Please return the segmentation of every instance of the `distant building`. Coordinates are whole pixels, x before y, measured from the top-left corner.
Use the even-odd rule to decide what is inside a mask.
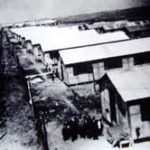
[[[2,33],[7,35],[5,37],[3,34],[3,40],[7,41],[7,43],[6,47],[10,46],[9,47],[11,50],[12,55],[14,55],[14,59],[15,58],[18,65],[19,69],[21,72],[23,76],[28,76],[43,73],[47,72],[46,71],[46,66],[43,64],[45,63],[44,58],[43,52],[40,44],[35,44],[33,45],[31,40],[26,40],[26,38],[11,32],[8,30]]]
[[[135,26],[128,26],[124,28],[124,30],[129,37],[132,38],[136,38],[149,37],[150,35],[150,25],[145,26],[137,25]]]
[[[84,24],[79,27],[84,30],[85,30],[89,29],[88,30],[92,29],[96,29],[96,31],[98,31],[100,33],[111,32],[115,31],[120,30],[127,25],[128,21],[129,20],[122,20],[118,21],[114,21],[102,22],[96,22],[92,24]]]
[[[64,80],[66,84],[71,85],[81,84],[86,83],[92,82],[98,80],[104,75],[106,71],[113,69],[115,69],[132,70],[136,65],[140,65],[150,63],[150,38],[145,38],[141,39],[130,40],[100,45],[70,49],[71,50],[65,50],[59,51],[60,56],[59,67],[59,71],[60,77]]]
[[[130,132],[133,139],[141,139],[150,138],[150,67],[138,67],[135,69],[131,71],[123,71],[109,72],[106,74],[98,81],[99,85],[101,101],[102,111],[102,115],[105,121],[115,126],[122,125],[122,124],[128,127]]]
[[[36,60],[44,63],[44,55],[40,44],[37,44],[33,45],[33,53],[36,58]]]

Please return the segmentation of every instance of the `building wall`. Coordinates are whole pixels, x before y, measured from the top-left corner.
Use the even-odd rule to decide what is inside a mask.
[[[91,64],[93,65],[93,68],[94,80],[98,80],[99,79],[103,76],[105,72],[104,67],[104,62],[97,62],[99,63],[95,63]]]
[[[78,82],[78,78],[74,76],[73,69],[73,67],[68,67],[66,68],[68,79],[68,83],[71,84],[77,84]]]
[[[90,62],[90,63],[92,66],[92,71],[93,69],[92,73],[83,73],[76,75],[74,73],[74,65],[68,67],[67,66],[65,71],[67,72],[68,78],[68,84],[78,84],[88,82],[93,82],[95,79],[95,81],[100,79],[105,73],[107,71],[114,69],[121,69],[128,70],[133,69],[134,65],[134,61],[133,57],[129,57],[125,58],[122,58],[121,64],[122,63],[121,67],[119,66],[115,68],[106,69],[105,66],[105,61],[106,61],[108,60],[103,60],[102,62],[102,60],[95,62]],[[118,61],[118,62],[116,61],[117,63],[121,63]],[[116,60],[118,59],[116,58],[115,58]],[[86,65],[86,62],[85,63]]]
[[[140,133],[139,138],[141,138],[150,137],[150,121],[142,121],[141,118],[141,114],[140,105],[138,104],[134,105],[129,107],[129,112],[130,116],[131,124],[132,135],[133,139],[137,139],[138,137],[137,132],[136,134],[136,129],[137,131],[139,127],[139,135]]]
[[[65,66],[66,69],[63,70],[67,72],[63,74],[67,74],[68,78],[68,84],[81,84],[87,82],[91,82],[99,80],[107,71],[118,69],[123,69],[121,70],[127,71],[132,70],[134,67],[135,66],[139,65],[148,64],[150,63],[150,52],[146,52],[148,53],[141,53],[144,54],[140,58],[141,54],[136,54],[132,56],[126,56],[110,58],[103,60],[98,60],[94,62],[84,62],[85,65],[86,64],[90,64],[92,67],[92,72],[83,73],[83,72],[79,74],[75,74],[75,66],[76,64],[73,64],[69,66]],[[97,85],[95,83],[95,87],[98,91]],[[142,61],[140,60],[144,58],[142,57],[147,58]],[[84,64],[83,63],[79,63],[78,65],[80,66],[80,64]],[[66,83],[66,80],[65,81]]]
[[[51,58],[50,57],[49,53],[45,53],[47,54],[44,54],[44,64],[47,65],[51,65],[52,67],[53,62]]]
[[[63,70],[61,73],[63,76],[62,76],[62,79],[64,79],[65,82],[68,84],[69,84],[68,74],[64,65],[61,66],[62,69],[61,70]],[[65,70],[65,71],[64,71]]]
[[[119,94],[118,93],[114,86],[109,79],[107,75],[105,75],[98,81],[99,85],[100,99],[101,99],[102,113],[103,117],[110,123],[113,125],[120,125],[124,124],[124,127],[127,128],[128,128],[128,117],[126,107],[126,105]]]
[[[101,100],[102,114],[105,119],[110,123],[112,123],[111,118],[111,114],[110,101],[109,90],[108,89],[104,89],[101,93]]]
[[[35,45],[34,47],[33,45],[33,52],[35,56],[37,61],[45,62],[44,61],[44,55],[42,51],[42,50],[39,45]]]
[[[146,29],[148,30],[139,31],[129,32],[131,31],[126,31],[126,34],[132,39],[138,38],[149,37],[150,35],[150,29]]]
[[[110,123],[114,125],[119,125],[125,123],[123,122],[127,122],[127,117],[124,106],[125,106],[125,104],[121,99],[117,93],[115,92],[116,91],[111,89],[114,88],[109,86],[111,85],[106,84],[106,86],[108,86],[110,87],[107,87],[102,91],[101,92],[101,99],[102,113],[103,117]]]
[[[26,44],[27,51],[33,51],[33,47],[31,41],[27,41]]]
[[[67,72],[65,73],[64,74],[68,73],[67,74],[68,78],[68,84],[77,84],[89,82],[93,82],[93,80],[97,80],[101,78],[105,73],[104,64],[104,62],[103,62],[99,61],[101,62],[90,63],[92,66],[92,72],[90,73],[80,73],[82,74],[75,75],[74,70],[74,65],[67,67],[69,66],[64,67],[67,68],[63,70]]]
[[[62,62],[61,64],[61,60],[59,60],[58,65],[59,65],[58,69],[58,73],[61,80],[65,80],[63,81],[67,84],[69,84],[68,74],[66,70],[66,68],[63,64]]]
[[[128,119],[124,116],[123,115],[119,109],[119,108],[117,104],[115,104],[116,110],[116,120],[117,120],[116,124],[123,124],[124,122],[124,120]]]
[[[134,58],[132,57],[126,57],[128,58],[123,58],[122,61],[124,71],[125,70],[129,70],[134,68]]]
[[[93,81],[93,77],[92,73],[87,73],[76,75],[74,75],[74,71],[73,66],[69,66],[71,67],[64,67],[66,68],[62,70],[66,71],[64,73],[64,78],[65,82],[71,85],[72,84],[76,84],[88,82]]]
[[[123,124],[127,129],[130,129],[132,137],[134,140],[138,138],[140,138],[138,139],[150,137],[150,118],[149,114],[150,110],[149,109],[150,103],[149,98],[140,100],[132,101],[130,101],[126,103],[123,101],[121,97],[112,84],[109,79],[105,74],[101,79],[99,83],[100,87],[100,92],[101,94],[100,99],[101,97],[102,114],[105,119],[112,124],[115,125]],[[112,110],[114,109],[112,103],[116,104],[115,105],[115,112]],[[115,119],[113,115],[117,115]]]

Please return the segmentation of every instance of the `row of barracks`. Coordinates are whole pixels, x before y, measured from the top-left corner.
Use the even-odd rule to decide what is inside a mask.
[[[150,59],[150,37],[135,38],[130,39],[126,33],[122,31],[118,31],[100,34],[92,30],[82,31],[76,27],[61,27],[63,28],[52,27],[48,30],[44,27],[33,27],[17,29],[12,29],[12,31],[18,38],[22,38],[26,46],[26,50],[33,51],[38,60],[42,61],[45,65],[49,65],[58,70],[59,76],[68,86],[72,86],[80,84],[90,83],[94,83],[94,89],[101,94],[100,98],[102,107],[102,117],[113,126],[124,124],[129,128],[132,139],[145,138],[150,138],[150,126],[149,109],[150,105],[149,101],[150,97],[150,82],[149,77],[150,73],[149,69]]]

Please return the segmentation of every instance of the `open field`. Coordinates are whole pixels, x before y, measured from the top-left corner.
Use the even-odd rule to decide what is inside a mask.
[[[146,19],[150,17],[150,6],[147,7],[135,8],[130,9],[118,10],[113,11],[99,12],[94,13],[86,14],[79,15],[66,17],[62,18],[56,18],[60,24],[67,24],[82,23],[87,22],[91,23],[99,21],[108,21],[125,20],[123,19],[127,20],[131,20]]]

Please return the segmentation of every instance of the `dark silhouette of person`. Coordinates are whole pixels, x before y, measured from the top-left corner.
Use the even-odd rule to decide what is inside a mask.
[[[63,127],[62,132],[63,137],[64,141],[68,140],[71,136],[71,132],[70,125],[69,126],[68,122],[66,122]]]
[[[93,122],[93,139],[98,139],[99,134],[98,125],[98,119],[97,121],[94,117]]]
[[[137,127],[136,130],[136,134],[138,140],[140,136],[140,127]]]
[[[78,131],[78,122],[77,118],[73,116],[69,122],[71,134],[72,141],[75,141],[77,139]]]

